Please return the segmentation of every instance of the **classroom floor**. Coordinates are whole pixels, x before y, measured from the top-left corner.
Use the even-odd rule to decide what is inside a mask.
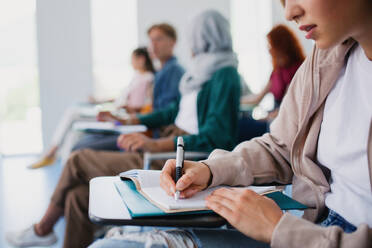
[[[25,167],[37,159],[37,156],[8,157],[6,158],[0,156],[0,248],[6,248],[10,247],[5,240],[5,233],[9,230],[18,230],[29,226],[40,219],[48,204],[62,169],[62,165],[58,161],[55,165],[35,170],[30,170]],[[62,218],[55,227],[55,231],[59,239],[57,244],[50,247],[62,247],[65,223]]]

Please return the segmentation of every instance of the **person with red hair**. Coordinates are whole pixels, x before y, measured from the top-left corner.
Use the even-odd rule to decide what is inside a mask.
[[[260,136],[269,131],[268,127],[272,120],[277,116],[279,109],[281,103],[292,79],[305,58],[304,52],[299,40],[291,29],[285,25],[280,24],[273,27],[271,31],[267,34],[267,38],[269,46],[269,50],[272,60],[273,70],[266,85],[260,93],[242,97],[241,103],[246,104],[255,105],[259,104],[266,94],[272,93],[274,97],[274,109],[270,112],[266,118],[258,121],[249,116],[245,116],[239,120],[239,142],[250,139],[254,137]]]
[[[269,46],[269,51],[272,58],[273,71],[268,82],[262,91],[256,95],[251,95],[242,99],[242,103],[255,105],[259,103],[267,93],[271,92],[274,96],[275,104],[275,111],[278,108],[296,71],[305,59],[304,51],[298,39],[291,29],[285,25],[279,24],[274,27],[267,35]],[[271,115],[271,117],[275,117],[276,116]]]

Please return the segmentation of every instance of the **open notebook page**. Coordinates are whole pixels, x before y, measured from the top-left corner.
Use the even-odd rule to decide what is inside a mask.
[[[140,182],[142,192],[153,201],[166,209],[170,210],[187,209],[202,209],[206,208],[205,202],[205,198],[215,190],[222,187],[228,187],[226,186],[221,186],[210,188],[198,193],[192,197],[187,199],[180,199],[177,201],[172,197],[166,194],[164,190],[160,186],[160,171],[149,170],[145,171],[139,170],[138,171],[137,177]],[[257,187],[253,186],[245,187],[245,188],[250,189],[260,194],[270,191],[275,190],[275,186],[271,186],[263,187],[261,186]]]
[[[174,198],[166,194],[164,190],[160,186],[156,187],[142,188],[142,191],[155,202],[160,205],[169,210],[188,209],[202,209],[206,208],[205,198],[215,190],[219,188],[226,187],[228,186],[220,186],[207,189],[198,193],[192,197],[187,199],[180,199],[176,201]],[[250,189],[260,194],[270,191],[275,190],[275,186],[258,187],[250,186],[245,188]]]

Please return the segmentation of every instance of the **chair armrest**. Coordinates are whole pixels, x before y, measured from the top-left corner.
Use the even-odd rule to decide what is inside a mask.
[[[175,159],[176,157],[176,152],[175,152],[153,153],[148,152],[144,153],[144,169],[150,169],[150,167],[151,161],[156,160]],[[185,159],[189,159],[194,160],[204,159],[208,157],[209,153],[203,152],[198,152],[188,151],[190,152],[185,152]]]

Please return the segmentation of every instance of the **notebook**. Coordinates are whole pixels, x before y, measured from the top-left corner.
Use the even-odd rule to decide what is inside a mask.
[[[120,125],[118,126],[111,122],[86,121],[78,121],[73,124],[73,129],[78,131],[82,131],[90,133],[95,133],[116,134],[126,134],[138,132],[143,132],[147,131],[147,127],[144,125]]]
[[[207,208],[205,204],[205,199],[210,193],[219,188],[229,186],[221,186],[210,188],[198,193],[192,197],[187,199],[180,199],[176,201],[173,197],[166,194],[160,186],[160,175],[161,171],[151,170],[131,170],[120,174],[122,181],[115,183],[115,186],[122,198],[132,216],[133,217],[156,216],[170,214],[184,214],[207,213],[212,211]],[[264,194],[277,202],[281,202],[282,208],[287,209],[304,209],[307,207],[286,196],[277,190],[275,186],[250,186],[245,188],[250,189],[260,194]]]

